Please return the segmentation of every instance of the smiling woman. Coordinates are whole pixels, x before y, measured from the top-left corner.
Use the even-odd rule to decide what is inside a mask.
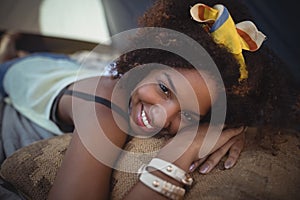
[[[263,47],[260,52],[241,52],[245,48],[252,51],[258,50],[265,36],[250,22],[243,23],[236,27],[230,15],[231,5],[242,6],[239,2],[233,1],[226,5],[213,6],[214,1],[202,1],[208,5],[192,1],[159,0],[143,16],[140,22],[141,28],[134,31],[135,35],[125,35],[121,40],[121,55],[108,65],[92,69],[78,63],[67,56],[48,54],[35,54],[2,63],[0,69],[4,78],[1,82],[2,96],[7,98],[8,106],[18,111],[33,127],[37,126],[52,135],[58,135],[68,132],[73,132],[71,141],[49,195],[49,199],[109,199],[111,176],[114,169],[118,170],[116,163],[126,144],[134,137],[165,137],[167,141],[163,148],[159,149],[149,163],[145,163],[139,170],[139,180],[126,195],[125,199],[165,199],[181,199],[194,179],[188,174],[199,167],[199,171],[204,174],[209,173],[226,154],[224,166],[227,170],[236,163],[244,145],[244,136],[245,126],[258,125],[262,122],[273,125],[279,121],[272,115],[274,106],[280,111],[286,111],[299,123],[299,91],[292,89],[279,69],[280,60],[269,50]],[[3,46],[4,52],[14,43],[12,35],[5,35],[12,40]],[[130,41],[131,46],[126,49],[125,37]],[[236,13],[236,20],[244,18]],[[288,97],[290,102],[288,106],[284,100]],[[245,27],[250,29],[250,37]],[[18,56],[14,50],[11,55]],[[288,125],[282,120],[281,125]],[[25,134],[22,129],[19,134]],[[284,94],[284,99],[279,97]],[[142,157],[143,153],[137,155]]]

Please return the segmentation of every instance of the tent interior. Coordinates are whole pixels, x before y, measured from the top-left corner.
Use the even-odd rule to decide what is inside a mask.
[[[0,33],[9,30],[16,30],[22,32],[24,36],[17,44],[19,48],[32,52],[37,51],[48,51],[63,52],[67,53],[85,49],[90,50],[96,45],[102,45],[105,52],[112,45],[111,36],[120,32],[137,27],[137,19],[145,10],[153,4],[155,0],[130,0],[125,2],[121,0],[90,0],[87,2],[80,0],[32,0],[28,1],[18,0],[2,0],[0,8]],[[243,0],[249,9],[254,17],[256,25],[267,37],[265,44],[270,45],[282,58],[288,65],[296,81],[300,83],[300,63],[298,54],[299,34],[299,30],[295,25],[297,24],[296,20],[300,17],[297,8],[292,0],[284,1],[272,1],[272,3],[258,0]]]

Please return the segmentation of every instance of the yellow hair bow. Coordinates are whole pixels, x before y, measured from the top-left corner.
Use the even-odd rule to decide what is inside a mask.
[[[242,50],[255,51],[260,47],[266,36],[256,28],[255,24],[250,21],[245,21],[235,24],[228,11],[226,7],[222,5],[218,4],[212,8],[204,4],[199,3],[195,5],[190,9],[190,13],[192,17],[195,21],[206,23],[208,27],[208,31],[210,32],[216,43],[225,45],[229,50],[230,52],[234,54],[240,65],[240,76],[239,81],[243,80],[248,78],[248,73],[243,55],[242,54]]]

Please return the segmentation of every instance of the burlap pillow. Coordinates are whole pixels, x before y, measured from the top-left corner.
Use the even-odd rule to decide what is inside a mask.
[[[65,135],[59,136],[49,139],[40,141],[18,150],[14,154],[7,158],[1,166],[0,174],[3,179],[8,182],[16,188],[20,193],[24,195],[27,199],[38,200],[46,199],[46,195],[47,195],[56,175],[57,170],[59,167],[71,138],[71,134],[67,134]]]
[[[222,161],[209,175],[202,175],[195,171],[192,175],[196,182],[190,190],[185,196],[185,199],[226,200],[229,199],[241,200],[254,199],[258,200],[273,199],[299,199],[300,195],[300,133],[294,131],[274,132],[274,130],[266,128],[262,129],[250,128],[246,134],[246,145],[236,165],[231,170],[224,170]],[[116,180],[113,188],[112,199],[122,199],[130,189],[138,180],[137,174],[128,173],[119,171],[115,171],[113,176]],[[142,148],[138,144],[142,141],[135,141],[133,146],[129,151],[138,151]],[[127,157],[125,153],[121,158],[118,165],[127,165]],[[159,148],[157,145],[153,148]]]
[[[236,166],[232,169],[228,170],[224,170],[221,163],[209,175],[201,175],[197,172],[192,174],[196,182],[190,191],[186,194],[185,199],[298,199],[300,190],[300,140],[299,133],[289,132],[275,133],[269,130],[263,130],[263,134],[257,132],[256,129],[250,129],[247,133],[247,144]],[[29,199],[45,199],[48,192],[55,177],[58,166],[59,167],[65,151],[70,141],[71,135],[60,136],[33,144],[18,151],[6,160],[1,167],[1,176]],[[138,181],[137,174],[120,171],[114,171],[112,184],[113,186],[112,199],[122,199],[130,189]],[[136,138],[127,144],[126,150],[132,152],[154,152],[163,145],[164,140],[155,138],[147,139],[138,139]],[[144,156],[138,157],[133,160],[125,152],[121,157],[118,163],[119,167],[127,167],[126,163],[130,162],[133,169],[139,168],[140,164],[145,162],[152,157],[148,158]]]

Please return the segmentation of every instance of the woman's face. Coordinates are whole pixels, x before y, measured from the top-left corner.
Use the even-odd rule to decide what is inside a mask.
[[[210,94],[207,86],[202,76],[204,73],[199,74],[198,71],[189,69],[181,69],[177,71],[173,69],[166,69],[162,70],[154,70],[145,77],[136,87],[132,93],[129,107],[130,121],[130,126],[135,134],[148,137],[160,132],[162,134],[176,134],[181,129],[188,126],[198,125],[201,118],[205,116],[210,109],[212,104],[211,97],[215,94]],[[207,81],[213,83],[212,81]]]

